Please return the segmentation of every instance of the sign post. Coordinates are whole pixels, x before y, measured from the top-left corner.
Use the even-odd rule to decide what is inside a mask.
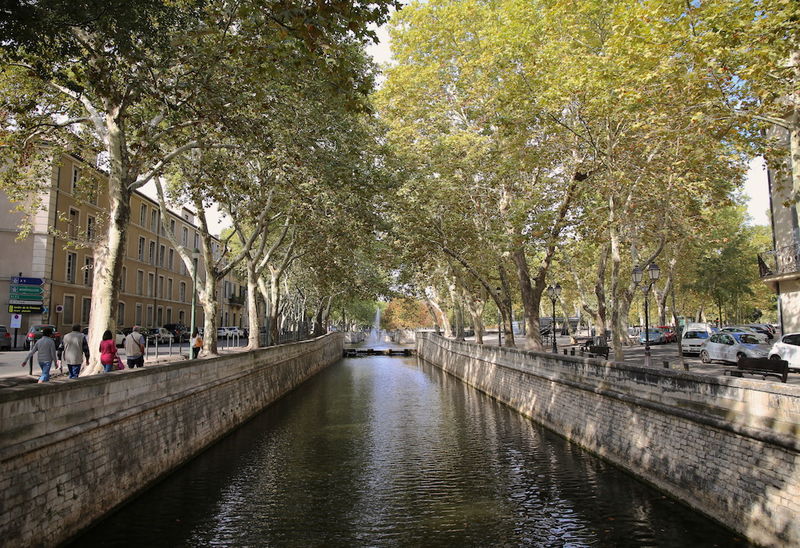
[[[45,281],[41,278],[33,278],[18,276],[10,278],[9,299],[8,312],[14,314],[40,314],[45,311],[43,305],[44,291],[43,286]]]
[[[22,316],[21,314],[12,314],[9,326],[14,329],[14,348],[17,348],[17,342],[18,330],[21,326],[21,322]]]

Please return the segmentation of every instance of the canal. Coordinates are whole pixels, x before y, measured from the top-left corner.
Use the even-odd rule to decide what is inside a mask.
[[[639,546],[749,546],[745,541],[697,513],[677,503],[454,378],[415,358],[366,357],[345,359],[315,377],[75,540],[74,546]]]

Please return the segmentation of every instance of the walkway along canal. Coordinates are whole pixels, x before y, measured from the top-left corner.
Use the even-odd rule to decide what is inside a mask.
[[[455,378],[415,358],[374,356],[345,359],[321,372],[75,540],[74,546],[500,546],[711,546],[748,545],[732,533]]]

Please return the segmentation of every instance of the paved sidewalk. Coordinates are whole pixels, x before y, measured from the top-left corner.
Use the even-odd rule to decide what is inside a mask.
[[[33,368],[28,364],[21,368],[20,364],[28,352],[20,350],[0,352],[0,388],[37,382],[41,372],[35,357]],[[159,347],[157,356],[154,346],[149,348],[148,356],[145,362],[145,367],[152,367],[188,359],[187,351],[189,346],[185,342],[180,349],[176,344],[172,349],[171,355],[166,345]],[[51,368],[51,379],[55,381],[68,379],[68,371],[65,364],[62,372],[57,368]],[[222,355],[244,351],[244,346],[230,347],[218,348],[218,353]],[[119,348],[119,355],[126,364],[124,348]],[[202,352],[199,359],[204,359]]]

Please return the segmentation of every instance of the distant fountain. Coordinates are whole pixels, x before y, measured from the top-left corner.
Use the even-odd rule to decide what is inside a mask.
[[[383,333],[380,326],[381,322],[381,311],[380,307],[377,307],[374,318],[373,325],[370,330],[370,334],[369,338],[368,343],[372,345],[381,344],[383,337]]]

